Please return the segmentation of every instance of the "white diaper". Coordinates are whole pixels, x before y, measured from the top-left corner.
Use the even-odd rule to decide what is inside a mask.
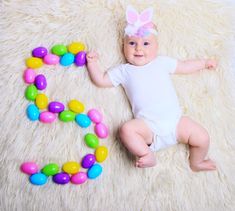
[[[164,136],[159,136],[156,134],[154,134],[153,143],[149,146],[152,151],[158,151],[165,148],[169,147],[178,143],[177,140],[175,132],[173,132],[168,135]]]
[[[152,151],[158,151],[165,148],[169,147],[178,143],[177,140],[176,131],[177,125],[179,121],[179,118],[176,118],[175,120],[168,124],[169,125],[170,125],[165,132],[166,133],[159,134],[159,127],[151,121],[145,120],[144,120],[151,129],[153,132],[153,141],[151,145],[149,146]]]

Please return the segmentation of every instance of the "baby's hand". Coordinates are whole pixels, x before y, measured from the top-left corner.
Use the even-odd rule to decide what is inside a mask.
[[[207,61],[206,59],[205,68],[210,70],[212,69],[215,69],[217,66],[217,61],[213,59],[208,59]]]
[[[93,51],[89,52],[88,52],[86,56],[87,62],[88,63],[93,63],[98,61],[99,56],[97,52]]]

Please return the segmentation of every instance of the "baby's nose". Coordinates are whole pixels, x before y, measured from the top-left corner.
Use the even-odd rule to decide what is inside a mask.
[[[136,50],[139,51],[142,49],[141,45],[136,45]]]

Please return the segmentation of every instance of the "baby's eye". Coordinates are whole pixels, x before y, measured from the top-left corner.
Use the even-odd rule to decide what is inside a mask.
[[[129,44],[130,45],[132,46],[136,44],[135,43],[134,41],[130,41]]]
[[[149,42],[144,42],[145,47],[146,46],[150,44]]]

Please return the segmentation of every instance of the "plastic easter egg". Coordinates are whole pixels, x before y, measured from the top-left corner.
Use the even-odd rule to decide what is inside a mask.
[[[27,108],[26,112],[27,116],[31,121],[35,121],[39,119],[40,112],[38,108],[38,107],[33,104],[30,104]]]
[[[85,108],[84,104],[76,100],[73,100],[69,101],[68,105],[69,109],[75,113],[82,113],[85,109]]]
[[[35,100],[38,93],[38,91],[35,85],[30,85],[26,88],[25,95],[26,99],[33,101]]]
[[[37,173],[32,175],[31,175],[29,179],[32,184],[37,185],[44,185],[47,181],[47,176],[41,173]]]
[[[52,47],[52,53],[56,55],[61,56],[67,53],[67,49],[65,45],[59,44],[55,45]]]
[[[74,60],[74,55],[71,53],[67,53],[63,55],[60,60],[60,64],[64,66],[68,66],[72,64],[73,64]]]
[[[75,174],[79,171],[80,167],[80,164],[76,162],[72,161],[68,161],[70,162],[66,162],[63,166],[63,168],[62,166],[63,171],[69,174]]]
[[[33,69],[29,68],[25,70],[24,73],[23,77],[25,82],[29,84],[35,83],[34,82],[36,75],[35,71]]]
[[[53,181],[58,184],[63,184],[61,185],[66,184],[70,181],[70,177],[69,174],[62,172],[60,173],[59,173],[53,176]]]
[[[94,128],[96,135],[100,138],[106,138],[108,135],[108,129],[103,123],[99,123],[95,125],[95,130]]]
[[[98,177],[102,172],[102,168],[99,164],[95,164],[88,170],[87,175],[89,179],[94,179]]]
[[[45,111],[41,113],[40,112],[39,120],[44,123],[51,123],[55,121],[56,117],[56,115],[54,113],[46,111]]]
[[[22,172],[30,175],[34,174],[38,172],[38,165],[34,162],[26,162],[22,164],[21,167],[20,166]]]
[[[48,54],[43,58],[43,62],[46,64],[51,65],[55,65],[59,63],[60,59],[60,57],[56,55],[52,54]]]
[[[74,113],[70,111],[66,110],[62,112],[59,114],[59,119],[64,122],[68,122],[76,120],[75,119],[75,113]]]
[[[96,159],[94,155],[95,154],[87,154],[82,160],[82,166],[83,168],[87,168],[88,169],[89,168],[95,163]]]
[[[82,66],[86,64],[86,52],[84,51],[80,51],[77,55],[76,53],[75,60],[75,64],[78,66]]]
[[[78,125],[83,128],[87,128],[91,123],[91,121],[87,115],[83,114],[78,114],[77,116],[76,114],[75,120]]]
[[[36,97],[35,102],[36,106],[40,109],[44,109],[47,108],[48,102],[48,98],[45,94],[41,93],[40,95],[39,93]]]
[[[26,59],[26,66],[33,69],[40,68],[43,64],[42,59],[34,57],[29,57],[31,58]]]
[[[71,182],[74,184],[84,184],[82,183],[86,182],[87,178],[87,174],[83,172],[78,172],[78,173],[71,176]]]
[[[53,101],[54,102],[50,102],[48,106],[48,110],[53,113],[60,113],[60,112],[64,111],[65,108],[63,104],[59,102]]]
[[[72,42],[68,47],[68,51],[72,53],[72,54],[76,54],[81,51],[84,51],[85,49],[85,45],[83,43],[79,42]]]
[[[47,82],[45,76],[42,74],[40,74],[36,76],[35,81],[34,83],[38,90],[39,89],[40,90],[44,90],[46,88],[47,84]]]
[[[35,57],[42,58],[47,55],[47,51],[48,52],[46,48],[44,47],[38,47],[34,49],[33,48],[32,55]]]
[[[58,173],[59,171],[59,165],[54,163],[50,163],[50,164],[45,165],[41,171],[41,172],[47,176],[52,176]]]
[[[108,155],[108,149],[104,146],[100,146],[96,148],[95,153],[96,161],[99,162],[103,162],[105,159],[106,161],[106,159]]]
[[[98,110],[94,109],[90,109],[88,112],[88,115],[92,122],[96,123],[96,124],[101,122],[102,120],[102,116],[100,112]]]
[[[97,148],[98,144],[99,146],[99,141],[98,137],[94,134],[90,133],[87,133],[84,138],[85,142],[87,146],[94,149]]]

